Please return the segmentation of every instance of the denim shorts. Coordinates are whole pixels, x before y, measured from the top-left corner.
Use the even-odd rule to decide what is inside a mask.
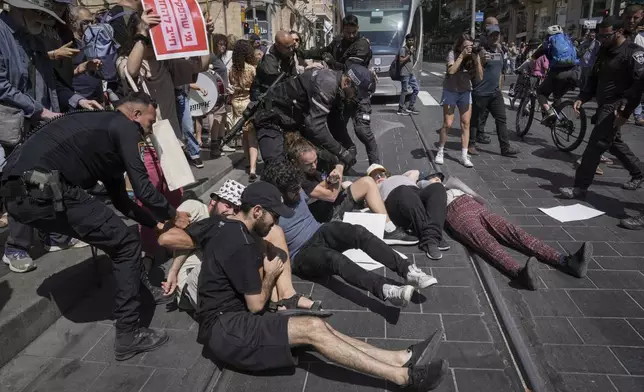
[[[441,103],[443,105],[455,106],[459,108],[463,107],[467,107],[472,104],[471,91],[456,92],[443,89]]]

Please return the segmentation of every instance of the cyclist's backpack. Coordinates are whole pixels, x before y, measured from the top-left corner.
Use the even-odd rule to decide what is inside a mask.
[[[570,66],[578,64],[577,51],[574,45],[568,36],[562,33],[560,33],[549,37],[548,42],[551,67]]]
[[[117,81],[118,77],[116,66],[116,61],[118,54],[118,50],[120,46],[114,37],[114,30],[109,22],[126,15],[134,13],[134,11],[124,11],[114,15],[109,15],[109,12],[104,14],[99,23],[88,26],[85,31],[83,37],[83,51],[87,60],[100,59],[102,62],[102,67],[97,73],[100,78],[108,82]]]

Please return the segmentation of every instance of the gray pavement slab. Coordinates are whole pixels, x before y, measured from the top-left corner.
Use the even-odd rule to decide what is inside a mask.
[[[638,213],[644,205],[642,190],[628,191],[621,189],[621,184],[628,179],[628,174],[619,164],[603,165],[604,175],[596,176],[587,201],[582,203],[606,212],[604,216],[584,221],[563,224],[543,214],[538,208],[577,203],[556,198],[557,187],[571,185],[574,177],[573,163],[583,151],[585,143],[572,153],[562,153],[555,148],[548,130],[535,122],[524,141],[514,137],[515,112],[507,110],[510,139],[522,151],[516,159],[499,157],[494,124],[490,118],[486,127],[492,139],[491,145],[480,146],[481,155],[472,157],[474,168],[468,169],[453,159],[446,159],[445,170],[471,184],[487,198],[491,208],[560,251],[575,251],[583,241],[592,241],[594,248],[594,257],[586,279],[575,279],[547,266],[539,269],[540,280],[539,291],[533,292],[516,289],[509,285],[509,279],[495,269],[483,264],[491,273],[514,325],[518,326],[521,338],[526,344],[529,355],[548,391],[644,391],[643,363],[644,292],[643,255],[644,232],[627,230],[617,227],[620,218]],[[644,150],[644,136],[638,127],[628,123],[623,129],[624,139],[636,154]],[[460,126],[456,120],[446,147],[446,154],[458,158]],[[422,129],[434,152],[441,120],[437,119]],[[425,80],[427,88],[439,90],[442,79],[428,76]],[[513,252],[520,264],[524,264],[527,256]],[[426,71],[440,65],[426,64]],[[586,140],[593,129],[589,123]]]

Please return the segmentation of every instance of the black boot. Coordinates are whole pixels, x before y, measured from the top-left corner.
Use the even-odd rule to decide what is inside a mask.
[[[117,334],[114,347],[115,353],[115,359],[118,361],[123,361],[131,358],[140,353],[152,351],[166,343],[169,338],[165,331],[146,328],[139,328],[132,332],[120,334]]]
[[[221,157],[222,156],[221,145],[220,139],[211,139],[210,146],[210,158],[212,159],[216,159]]]
[[[565,257],[565,265],[567,272],[574,276],[578,278],[582,278],[586,276],[589,262],[592,257],[593,252],[593,248],[592,243],[588,242],[584,242],[579,250],[573,254]]]
[[[175,294],[169,295],[165,295],[163,289],[159,287],[153,286],[149,280],[148,274],[143,267],[142,269],[141,276],[141,283],[151,294],[154,299],[155,304],[160,305],[167,304],[173,301],[175,297]]]
[[[538,277],[537,264],[537,259],[531,256],[526,263],[524,267],[519,273],[516,279],[518,283],[519,283],[529,290],[536,291],[537,289],[537,281]]]

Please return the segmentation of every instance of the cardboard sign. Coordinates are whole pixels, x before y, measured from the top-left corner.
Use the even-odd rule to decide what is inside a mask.
[[[164,60],[205,55],[209,54],[209,50],[206,27],[202,12],[196,0],[142,0],[145,9],[151,9],[161,17],[161,23],[150,30],[155,55],[158,60]]]

